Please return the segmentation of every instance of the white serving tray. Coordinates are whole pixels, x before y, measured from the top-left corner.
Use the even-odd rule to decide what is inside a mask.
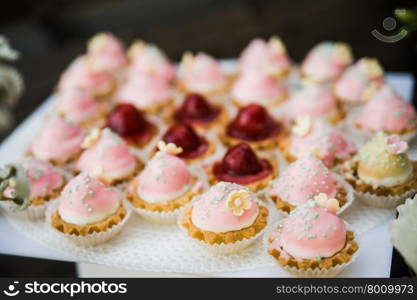
[[[343,272],[340,276],[353,277],[388,277],[390,272],[392,250],[388,230],[388,223],[396,215],[392,211],[384,222],[359,237],[359,241],[361,245],[361,253],[357,260]],[[32,239],[11,225],[5,216],[0,213],[0,253],[6,254],[51,259],[67,261],[74,261],[60,251],[51,248]],[[16,129],[0,146],[0,165],[20,159],[23,155],[34,134],[41,124],[45,112],[50,109],[52,102],[51,97],[43,104]],[[232,272],[188,274],[194,276],[273,277],[283,277],[289,275],[277,267],[263,267],[250,270]],[[404,98],[411,99],[414,81],[412,75],[404,73],[389,73],[386,78]],[[99,267],[99,276],[122,276],[126,273],[121,270],[105,267]],[[155,276],[148,268],[145,273],[136,269],[134,272],[129,271],[128,276]],[[169,269],[170,273],[164,273],[168,276],[178,276]],[[92,262],[88,258],[81,261]],[[117,263],[112,267],[118,267]]]

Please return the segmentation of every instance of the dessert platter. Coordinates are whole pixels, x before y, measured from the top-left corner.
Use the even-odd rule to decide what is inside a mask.
[[[417,113],[396,88],[376,59],[364,57],[354,61],[351,48],[343,42],[322,42],[311,49],[300,65],[293,63],[282,41],[276,37],[252,40],[237,60],[217,60],[208,54],[186,52],[177,66],[157,46],[141,41],[134,42],[128,49],[111,33],[100,33],[89,40],[85,53],[74,59],[60,77],[52,95],[38,111],[9,137],[1,149],[0,209],[16,230],[51,249],[59,250],[67,260],[89,262],[136,270],[193,273],[242,271],[265,267],[279,268],[284,276],[320,277],[335,276],[350,266],[362,255],[373,255],[368,249],[362,249],[360,241],[363,235],[393,217],[395,208],[417,192],[417,159],[414,137],[417,132]]]

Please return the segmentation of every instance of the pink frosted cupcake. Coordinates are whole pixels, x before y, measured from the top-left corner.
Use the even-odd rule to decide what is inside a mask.
[[[189,52],[184,54],[179,67],[178,80],[177,84],[181,91],[188,93],[193,92],[208,95],[224,92],[228,87],[230,81],[226,73],[222,69],[220,64],[212,57],[204,53],[199,53],[195,55]]]
[[[284,114],[283,118],[293,122],[296,118],[304,116],[309,116],[313,118],[323,118],[334,124],[339,122],[344,119],[346,115],[342,107],[339,105],[337,100],[329,87],[320,85],[314,85],[310,86],[307,86],[297,91],[290,97],[289,101],[285,103],[283,109]]]
[[[353,190],[347,183],[333,172],[328,169],[320,160],[310,156],[298,160],[288,166],[277,180],[273,182],[267,192],[268,197],[272,199],[278,209],[283,212],[288,213],[292,211],[298,206],[305,203],[310,200],[317,200],[321,205],[332,204],[332,211],[339,213],[346,209],[350,205],[353,200]],[[323,199],[323,194],[330,199],[324,199],[324,203],[319,202]]]
[[[138,109],[143,111],[152,113],[159,112],[162,108],[167,109],[167,106],[171,105],[174,95],[173,89],[168,82],[157,77],[155,75],[142,73],[135,73],[135,75],[130,77],[128,81],[121,87],[116,97],[119,103],[129,103],[133,105]]]
[[[357,149],[353,142],[346,137],[336,128],[324,121],[318,119],[314,120],[309,117],[300,117],[295,120],[295,124],[292,128],[292,134],[281,140],[279,144],[282,153],[284,157],[288,162],[292,162],[306,155],[313,155],[323,161],[327,167],[332,167],[338,165],[349,159],[356,154]]]
[[[239,106],[244,106],[255,103],[267,107],[272,107],[277,105],[286,100],[288,95],[288,90],[287,86],[270,75],[268,73],[251,70],[252,71],[247,71],[240,75],[233,85],[231,91],[232,100]]]
[[[86,90],[96,97],[104,97],[110,95],[116,87],[116,83],[111,74],[105,71],[97,69],[90,61],[87,56],[80,56],[74,60],[64,73],[62,74],[58,84],[58,90],[72,89],[77,88]]]
[[[388,85],[383,85],[371,98],[355,118],[354,123],[356,128],[367,135],[371,134],[371,135],[379,131],[383,131],[389,134],[401,134],[405,139],[413,137],[417,130],[417,115],[415,110],[412,105],[408,103]]]
[[[203,187],[202,182],[190,172],[190,170],[183,160],[175,156],[183,150],[172,143],[167,144],[161,141],[158,145],[159,150],[151,160],[147,164],[144,170],[136,177],[133,180],[127,191],[127,197],[136,212],[143,217],[155,222],[166,223],[171,223],[175,222],[181,209],[189,203],[195,195],[199,194]]]
[[[336,80],[351,63],[353,59],[350,47],[347,44],[339,42],[331,42],[323,42],[317,45],[310,51],[305,59],[302,63],[300,69],[303,81],[307,83],[322,83]]]
[[[347,68],[347,69],[337,81],[334,86],[334,95],[342,102],[348,104],[360,104],[366,102],[369,98],[384,82],[384,72],[378,61],[376,59],[366,58],[362,58],[353,65]]]
[[[289,272],[302,277],[324,277],[335,276],[354,260],[359,248],[356,242],[354,233],[348,229],[342,219],[326,209],[319,206],[314,201],[310,201],[295,210],[285,219],[279,223],[267,238],[268,252],[278,263],[282,267]]]
[[[98,126],[103,123],[105,115],[109,108],[105,103],[96,101],[92,94],[85,90],[75,88],[71,89],[66,89],[62,90],[56,95],[57,101],[55,108],[56,112],[70,122],[86,128],[96,125]]]
[[[248,46],[243,51],[239,60],[239,70],[241,73],[245,73],[249,71],[264,71],[269,74],[278,79],[280,79],[287,76],[291,69],[291,63],[289,58],[287,55],[285,47],[280,38],[276,37],[271,37],[268,41],[258,38],[252,40]]]
[[[164,81],[168,82],[172,82],[175,77],[175,68],[171,61],[167,57],[158,47],[152,44],[145,43],[144,41],[136,41],[129,47],[128,54],[130,62],[130,67],[129,71],[131,74],[138,73],[152,74],[157,78]]]
[[[89,173],[92,176],[108,184],[116,184],[130,180],[137,172],[141,168],[142,164],[136,156],[132,153],[130,151],[125,141],[109,129],[106,128],[102,130],[94,129],[84,141],[82,146],[86,149],[81,155],[75,166],[76,171]]]
[[[2,183],[7,185],[10,193],[13,190],[12,194],[17,194],[22,193],[22,189],[27,189],[29,192],[27,205],[21,209],[14,202],[9,205],[2,205],[11,213],[15,216],[26,218],[31,220],[35,220],[43,218],[47,203],[52,200],[58,197],[66,181],[64,173],[47,162],[42,161],[34,158],[25,158],[19,166],[24,173],[23,175],[26,186],[22,186],[16,183],[23,180],[19,176],[18,171],[11,174],[9,180],[5,183],[2,177]]]
[[[195,201],[192,206],[188,207],[181,216],[179,220],[179,225],[190,238],[201,246],[210,251],[221,254],[227,254],[236,252],[245,248],[255,241],[264,231],[268,224],[268,218],[269,212],[267,208],[261,204],[255,195],[247,189],[239,185],[232,183],[220,182],[212,187]]]
[[[95,245],[106,241],[112,238],[120,231],[127,220],[130,214],[123,204],[121,194],[118,190],[109,187],[85,173],[81,174],[69,181],[65,187],[59,199],[59,203],[47,209],[47,222],[59,233],[77,243],[86,246]]]
[[[127,60],[124,47],[121,42],[115,36],[110,33],[101,33],[97,34],[89,40],[87,48],[87,55],[90,62],[96,70],[111,72],[119,71],[127,65]]]
[[[37,136],[36,136],[29,149],[29,154],[41,160],[48,161],[55,165],[62,166],[76,159],[79,155],[81,151],[81,145],[85,135],[78,126],[65,120],[61,117],[53,115],[48,117],[44,123],[42,128]]]

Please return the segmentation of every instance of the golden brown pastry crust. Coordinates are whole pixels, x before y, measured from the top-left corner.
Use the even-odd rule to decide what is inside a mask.
[[[61,232],[65,234],[80,236],[85,236],[90,234],[104,232],[114,226],[118,224],[126,217],[127,213],[126,209],[121,204],[116,212],[104,220],[92,224],[84,225],[78,225],[65,222],[60,216],[58,211],[54,212],[51,219],[51,225],[56,229]]]
[[[31,205],[35,206],[39,206],[44,204],[60,196],[62,190],[65,185],[65,183],[64,181],[60,188],[54,189],[51,193],[51,194],[45,196],[41,196],[31,199]]]
[[[288,202],[283,200],[277,195],[270,195],[269,197],[273,200],[277,209],[283,211],[287,213],[289,213],[297,207],[293,205]],[[345,189],[341,188],[339,188],[337,193],[335,197],[338,200],[340,208],[341,208],[346,204],[348,200],[347,197],[347,193]]]
[[[271,150],[277,147],[281,138],[282,138],[283,134],[259,141],[248,141],[235,138],[230,136],[226,134],[225,128],[219,128],[218,133],[218,135],[223,144],[229,147],[231,147],[243,142],[247,143],[248,144],[255,150]]]
[[[235,75],[227,75],[227,79],[225,84],[222,86],[214,90],[212,90],[208,92],[198,92],[198,93],[208,97],[220,94],[227,93],[235,79]],[[175,81],[175,84],[179,91],[185,94],[193,93],[195,91],[190,90],[184,82],[179,79]]]
[[[133,206],[137,208],[155,212],[171,212],[176,210],[182,207],[191,202],[194,196],[196,196],[200,191],[193,191],[193,188],[192,188],[185,194],[173,200],[164,202],[156,203],[151,203],[147,202],[139,197],[136,192],[129,192],[130,188],[128,188],[126,195],[127,200],[131,202]],[[130,190],[136,191],[138,183],[138,179],[136,177],[132,182],[132,189]],[[193,179],[193,186],[197,183],[197,179]]]
[[[416,131],[417,130],[417,126],[416,128],[407,128],[400,131],[394,131],[386,132],[389,134],[395,134],[402,135],[412,133]],[[366,130],[360,124],[355,121],[355,127],[360,130]],[[376,131],[370,130],[371,133],[375,134],[378,132]]]
[[[276,161],[272,159],[268,159],[268,160],[272,167],[272,173],[268,176],[263,179],[244,186],[248,188],[250,191],[255,192],[259,191],[267,187],[271,180],[275,179],[279,174],[279,167]],[[207,175],[207,179],[210,185],[213,185],[219,182],[219,181],[213,172],[213,164],[210,165],[206,166],[205,165],[204,169]],[[264,159],[266,158],[260,157],[260,159]]]
[[[251,226],[244,228],[240,230],[220,233],[210,232],[212,231],[206,231],[199,228],[192,223],[192,212],[193,206],[187,208],[181,218],[181,223],[183,227],[187,230],[189,236],[212,245],[215,244],[228,244],[243,240],[244,239],[248,239],[253,237],[261,231],[267,226],[268,215],[269,213],[267,208],[263,206],[259,206],[259,213],[253,224]]]
[[[414,171],[413,172],[413,177],[407,182],[400,185],[395,186],[391,187],[378,186],[376,187],[372,185],[366,183],[359,179],[357,172],[357,168],[358,162],[354,160],[350,160],[342,165],[342,173],[344,177],[353,187],[357,191],[363,193],[368,193],[380,196],[397,196],[402,195],[410,190],[417,189],[417,161],[412,161]]]
[[[291,267],[295,267],[300,270],[315,269],[329,269],[338,265],[346,263],[350,261],[354,253],[358,251],[359,247],[354,238],[354,233],[351,231],[347,231],[346,242],[345,247],[332,256],[327,258],[317,259],[312,259],[298,260],[288,254],[282,258],[280,249],[271,249],[267,252],[274,257],[281,265]],[[269,240],[270,244],[273,240]]]

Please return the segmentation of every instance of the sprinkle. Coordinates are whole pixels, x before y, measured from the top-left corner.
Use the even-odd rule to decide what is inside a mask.
[[[88,194],[91,198],[94,197],[94,191],[89,191]]]
[[[307,237],[307,239],[312,239],[316,238],[316,235],[314,234],[309,234]]]

